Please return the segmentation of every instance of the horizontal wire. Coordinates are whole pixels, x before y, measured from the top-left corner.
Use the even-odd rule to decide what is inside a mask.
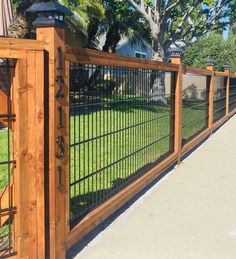
[[[74,186],[74,185],[79,183],[85,180],[102,171],[107,169],[112,166],[132,156],[153,145],[169,137],[174,135],[174,133],[171,133],[151,143],[150,144],[143,147],[142,148],[135,151],[124,157],[113,162],[106,166],[101,168],[86,176],[70,184],[70,186]]]
[[[209,114],[205,115],[207,116],[201,117],[200,117],[197,119],[188,124],[185,125],[181,128],[183,129],[187,128],[196,122],[207,118],[208,116],[209,118]]]
[[[185,108],[184,106],[183,109],[186,110],[187,110],[197,107],[204,105],[207,105],[205,104],[209,105],[209,102],[205,102],[205,103],[198,104],[190,107]]]
[[[168,117],[172,117],[176,114],[174,113],[172,114],[170,114],[164,115],[160,117],[155,118],[147,121],[136,124],[128,127],[113,131],[105,134],[88,139],[83,141],[71,144],[70,143],[70,147],[72,147],[83,144],[96,140],[109,136],[119,133],[123,131],[125,131],[134,128],[150,123],[154,121],[157,121],[164,118]]]

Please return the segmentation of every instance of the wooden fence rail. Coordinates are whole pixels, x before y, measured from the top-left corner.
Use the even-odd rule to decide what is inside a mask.
[[[11,105],[15,115],[12,128],[13,136],[13,157],[15,164],[12,183],[0,194],[1,210],[7,203],[9,190],[13,188],[15,212],[14,219],[14,245],[17,258],[64,258],[68,249],[138,193],[170,166],[181,161],[184,156],[210,135],[236,113],[236,106],[230,109],[236,100],[231,83],[236,77],[227,69],[223,72],[214,71],[213,66],[208,66],[206,70],[197,68],[184,67],[178,55],[172,57],[172,63],[165,63],[132,58],[85,49],[76,48],[66,45],[63,28],[49,27],[51,28],[37,28],[37,40],[0,39],[0,59],[14,59],[16,63],[13,79],[11,85]],[[78,73],[83,69],[90,73],[90,69],[103,68],[100,78],[121,77],[121,70],[126,81],[134,76],[135,80],[139,80],[139,73],[144,76],[139,83],[141,89],[143,82],[150,80],[149,75],[153,73],[166,72],[170,82],[170,95],[175,96],[170,101],[170,125],[173,130],[170,134],[170,145],[173,149],[150,167],[144,172],[100,204],[92,209],[76,224],[71,227],[71,174],[72,160],[70,148],[72,136],[72,128],[70,118],[75,115],[70,112],[72,104],[83,106],[90,102],[89,95],[80,97],[79,91],[71,90],[73,86],[78,87],[82,74],[78,74],[78,82],[72,82],[72,66],[78,66]],[[183,123],[187,109],[184,105],[190,101],[184,94],[184,81],[187,77],[192,78],[197,77],[205,82],[204,89],[200,89],[203,93],[199,99],[206,109],[201,118],[207,126],[200,128],[199,132],[189,134],[184,142]],[[94,101],[91,105],[103,105],[108,111],[110,103],[114,100],[104,98],[105,106],[101,101],[102,97],[91,95]],[[0,114],[6,114],[6,98],[0,84]],[[1,225],[5,224],[7,215],[0,213]],[[146,94],[140,95],[145,102],[150,96]],[[113,74],[106,73],[106,69],[113,69]],[[216,85],[216,79],[222,82],[222,86]],[[159,107],[159,102],[152,104]],[[132,92],[135,96],[135,86]],[[75,161],[82,159],[77,157]]]

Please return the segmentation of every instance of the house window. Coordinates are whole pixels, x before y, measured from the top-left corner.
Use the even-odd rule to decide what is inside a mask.
[[[135,58],[142,58],[146,59],[147,57],[147,53],[139,52],[135,51],[135,55],[134,53]]]

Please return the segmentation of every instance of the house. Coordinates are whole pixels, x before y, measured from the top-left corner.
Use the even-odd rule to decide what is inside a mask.
[[[147,42],[143,40],[140,37],[136,36],[129,36],[131,37],[122,36],[122,37],[116,49],[116,54],[127,56],[131,57],[148,59],[152,59],[153,55],[153,50],[151,45]],[[105,43],[106,38],[105,34],[98,38],[99,42],[98,49],[101,50]]]
[[[126,37],[122,38],[118,45],[116,49],[116,53],[122,55],[138,58],[151,59],[152,59],[153,55],[153,49],[151,45],[145,41],[138,37],[133,36],[131,37]]]

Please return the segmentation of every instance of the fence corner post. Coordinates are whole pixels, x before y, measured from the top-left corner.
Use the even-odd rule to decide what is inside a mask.
[[[229,96],[230,80],[230,67],[229,65],[225,65],[224,67],[224,71],[227,76],[226,89],[226,116],[228,116],[229,112]]]
[[[210,131],[212,135],[213,127],[213,123],[214,117],[213,119],[214,107],[214,61],[210,59],[209,58],[206,62],[207,68],[208,71],[212,71],[208,85],[209,87],[209,112],[208,123],[208,127],[210,130]]]
[[[67,198],[68,192],[66,189],[66,185],[69,175],[69,152],[68,148],[69,144],[69,91],[65,81],[65,30],[67,26],[65,22],[65,15],[71,15],[71,12],[66,8],[58,3],[52,2],[49,9],[47,3],[42,2],[40,5],[34,3],[27,11],[27,12],[36,14],[36,20],[32,23],[36,29],[36,35],[37,39],[45,43],[45,47],[47,59],[47,63],[45,63],[45,73],[47,76],[46,82],[47,100],[48,117],[46,122],[45,129],[48,135],[48,168],[46,178],[47,182],[46,199],[47,214],[46,223],[46,247],[47,257],[53,259],[60,258],[62,259],[66,257],[66,219]]]
[[[174,138],[174,152],[177,156],[178,158],[178,164],[180,164],[181,158],[182,138],[182,82],[183,74],[182,57],[181,59],[182,54],[182,50],[178,48],[171,50],[171,63],[179,65],[179,69],[176,76],[175,89],[175,128],[174,133],[175,131]]]

